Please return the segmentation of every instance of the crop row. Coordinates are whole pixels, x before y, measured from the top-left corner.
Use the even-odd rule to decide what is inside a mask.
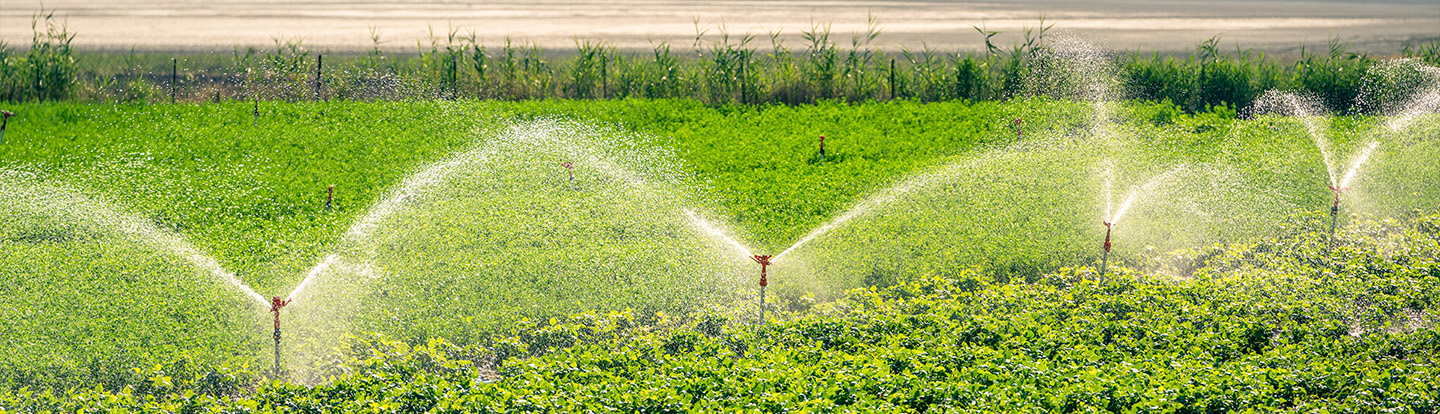
[[[889,287],[852,290],[840,301],[789,311],[758,326],[746,321],[754,316],[719,308],[678,317],[641,317],[633,313],[584,314],[517,324],[512,334],[478,342],[454,344],[439,339],[408,344],[374,336],[355,340],[338,360],[331,381],[311,387],[269,381],[238,389],[223,380],[228,370],[201,376],[182,365],[154,367],[146,384],[115,391],[76,389],[62,393],[26,389],[0,397],[0,408],[24,411],[126,410],[164,412],[459,412],[566,411],[673,412],[731,410],[1039,412],[1216,412],[1293,410],[1436,412],[1437,391],[1435,309],[1440,287],[1440,216],[1412,214],[1401,220],[1365,221],[1346,228],[1333,258],[1319,256],[1324,240],[1320,220],[1299,218],[1276,237],[1211,247],[1193,278],[1177,280],[1122,269],[1112,283],[1096,284],[1092,268],[1071,268],[1040,276],[1036,282],[999,283],[969,270],[950,278],[926,277]]]

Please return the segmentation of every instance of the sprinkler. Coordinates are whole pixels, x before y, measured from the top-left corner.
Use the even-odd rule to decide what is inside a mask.
[[[254,100],[253,119],[252,126],[258,126],[258,118],[260,115],[258,108],[259,99],[257,95]]]
[[[4,133],[8,125],[8,119],[15,115],[12,112],[4,110],[0,110],[0,116],[3,116],[3,121],[0,121],[0,144],[4,144]]]
[[[1335,237],[1334,236],[1338,222],[1338,219],[1340,196],[1342,192],[1350,188],[1346,187],[1332,186],[1327,187],[1334,193],[1334,199],[1330,213],[1332,220],[1332,225],[1330,229],[1329,236],[1326,247],[1324,251],[1324,256],[1328,257],[1333,246]]]
[[[1018,138],[1023,138],[1023,120],[1018,118],[1014,120],[1014,127]]]
[[[328,186],[328,190],[326,206],[327,211],[332,210],[333,196],[333,189],[334,185],[332,184]]]
[[[573,171],[573,162],[565,162],[561,164],[565,168],[566,168],[569,174],[569,178],[572,189],[576,188],[575,185],[575,179]]]
[[[823,165],[826,157],[824,144],[825,138],[822,134],[819,137],[819,148],[820,160]]]
[[[759,292],[759,309],[760,321],[763,322],[765,311],[765,289],[768,284],[767,277],[767,270],[773,256],[769,255],[753,255],[752,260],[761,265],[761,271],[759,284],[760,288]]]
[[[289,304],[291,300],[283,300],[277,296],[272,297],[270,310],[274,315],[274,330],[275,352],[275,362],[274,371],[277,378],[282,373],[280,350],[281,335],[280,314],[280,309]]]
[[[1100,281],[1103,284],[1105,280],[1105,276],[1108,262],[1108,253],[1110,252],[1112,244],[1111,241],[1111,231],[1113,227],[1113,223],[1109,222],[1103,222],[1107,229],[1105,239],[1102,246],[1103,250],[1102,258],[1102,262],[1099,273]]]

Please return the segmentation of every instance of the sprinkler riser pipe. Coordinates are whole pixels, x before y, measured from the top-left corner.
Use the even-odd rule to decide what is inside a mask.
[[[763,322],[765,317],[765,290],[768,285],[767,274],[768,265],[769,263],[767,258],[766,260],[762,262],[762,270],[759,283],[759,313],[760,321]]]
[[[4,117],[0,121],[0,144],[4,144],[4,138],[5,132],[8,127],[8,118],[14,115],[13,113],[6,111],[0,110],[0,117]]]
[[[329,185],[327,189],[328,193],[327,195],[326,208],[327,210],[331,210],[333,201],[333,185]]]
[[[823,165],[826,159],[825,147],[824,142],[825,142],[825,138],[822,134],[819,138],[819,148],[820,160]]]
[[[1107,249],[1102,255],[1102,262],[1099,273],[1100,281],[1103,284],[1105,281],[1106,268],[1108,263],[1108,255],[1109,251]]]
[[[1331,209],[1332,223],[1329,233],[1327,244],[1324,251],[1324,256],[1328,258],[1333,247],[1338,221],[1338,213],[1339,211],[1338,204]]]
[[[763,323],[765,316],[765,287],[763,284],[760,288],[759,303],[759,320]]]
[[[571,186],[572,190],[577,188],[575,185],[575,177],[573,171],[573,162],[565,162],[561,163],[562,167],[566,168],[568,173],[570,186]]]
[[[1332,219],[1332,223],[1327,241],[1327,244],[1322,255],[1328,258],[1333,247],[1335,239],[1335,233],[1338,222],[1338,214],[1340,209],[1339,205],[1340,201],[1340,195],[1346,188],[1335,186],[1330,186],[1329,189],[1334,193],[1334,199],[1330,212]]]
[[[289,304],[291,300],[283,300],[277,296],[273,296],[270,310],[274,316],[274,331],[273,336],[275,343],[274,353],[275,357],[274,362],[274,372],[277,378],[281,375],[282,370],[280,349],[281,339],[282,337],[280,319],[280,310],[285,306]]]
[[[1105,277],[1108,263],[1108,255],[1112,247],[1111,238],[1111,232],[1113,228],[1113,223],[1105,222],[1104,224],[1107,228],[1105,240],[1102,246],[1103,250],[1102,257],[1102,261],[1099,273],[1099,278],[1102,285],[1105,281]]]
[[[760,278],[759,303],[759,321],[763,323],[765,312],[765,289],[768,284],[767,273],[768,275],[768,265],[771,265],[770,259],[774,256],[768,255],[754,255],[750,258],[762,266]]]
[[[282,369],[281,364],[280,346],[282,334],[278,324],[274,331],[274,340],[275,344],[274,349],[274,362],[275,360],[274,371],[275,375],[279,378]]]

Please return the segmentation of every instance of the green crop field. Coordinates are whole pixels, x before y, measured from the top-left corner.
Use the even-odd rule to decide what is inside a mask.
[[[1435,308],[1440,282],[1440,119],[1426,112],[1410,118],[1363,115],[1323,118],[1255,114],[1221,106],[1191,115],[1170,103],[1019,98],[1001,102],[825,102],[809,105],[709,105],[690,100],[286,102],[137,105],[66,103],[13,104],[0,162],[0,412],[81,411],[233,412],[770,411],[1034,411],[1195,412],[1257,411],[1434,412],[1440,408]],[[1327,247],[1332,201],[1327,169],[1345,171],[1372,142],[1375,147],[1342,194],[1336,245]],[[295,300],[282,310],[284,372],[274,381],[271,313],[243,289]],[[756,324],[756,266],[745,253],[780,255],[769,269],[768,320]],[[1099,277],[1107,220],[1116,222],[1104,280]],[[1328,167],[1316,139],[1335,156]],[[1134,194],[1125,216],[1115,213]]]

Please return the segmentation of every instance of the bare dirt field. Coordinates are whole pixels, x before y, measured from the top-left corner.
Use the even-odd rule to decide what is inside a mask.
[[[816,24],[831,24],[832,40],[846,46],[855,32],[864,32],[869,14],[879,19],[883,33],[876,42],[889,49],[977,50],[984,45],[973,25],[1001,31],[1002,45],[1008,45],[1024,26],[1036,26],[1042,15],[1059,30],[1071,31],[1112,49],[1168,52],[1191,51],[1200,42],[1217,35],[1225,47],[1260,47],[1272,53],[1294,53],[1302,42],[1312,50],[1323,49],[1333,36],[1362,52],[1396,53],[1404,42],[1440,37],[1440,4],[1433,1],[1036,1],[1006,2],[954,1],[859,1],[831,0],[763,1],[696,1],[662,0],[618,1],[457,1],[435,2],[353,0],[333,1],[225,0],[51,0],[43,3],[77,35],[73,44],[85,50],[230,51],[235,45],[269,47],[276,38],[303,38],[306,46],[327,51],[357,51],[372,48],[372,28],[382,36],[382,47],[389,50],[415,50],[417,40],[426,43],[432,34],[443,39],[452,29],[464,36],[473,35],[487,45],[501,45],[506,37],[548,48],[572,48],[577,40],[604,40],[620,48],[646,48],[662,40],[680,48],[692,45],[698,28],[716,36],[722,28],[733,36],[754,34],[756,47],[769,48],[769,34],[778,31],[790,47],[802,49],[800,33]],[[36,0],[0,0],[0,38],[9,48],[24,47],[30,43],[32,18],[42,7]]]

